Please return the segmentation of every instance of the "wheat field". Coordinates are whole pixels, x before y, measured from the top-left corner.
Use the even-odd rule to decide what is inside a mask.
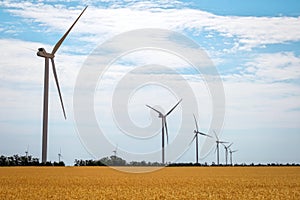
[[[300,167],[168,167],[153,172],[136,174],[123,172],[107,167],[0,167],[0,199],[300,199]]]

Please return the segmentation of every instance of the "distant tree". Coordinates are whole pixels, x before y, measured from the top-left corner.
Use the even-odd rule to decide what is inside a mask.
[[[58,162],[54,162],[53,165],[54,166],[65,166],[65,163],[62,161]]]
[[[49,161],[48,161],[43,165],[46,166],[53,166],[53,164]]]
[[[121,158],[117,156],[111,156],[110,158],[110,162],[112,166],[125,166],[126,165],[126,161]]]
[[[108,166],[112,164],[110,159],[107,157],[103,157],[105,158],[101,158],[99,161],[103,164]]]
[[[9,162],[8,164],[8,160],[7,157],[6,157],[2,155],[0,158],[0,166],[8,166]]]
[[[75,159],[74,164],[74,166],[81,166],[79,164],[80,160]]]

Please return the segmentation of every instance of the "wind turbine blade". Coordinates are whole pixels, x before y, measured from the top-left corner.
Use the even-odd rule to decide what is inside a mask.
[[[228,143],[230,142],[223,141],[219,141],[219,143],[224,144],[224,143]]]
[[[227,146],[222,142],[220,142],[224,147],[226,150]]]
[[[200,132],[196,132],[199,133],[201,135],[207,136],[208,137],[212,137],[210,135]]]
[[[215,131],[213,130],[215,136],[217,140],[218,142],[219,140],[219,139]]]
[[[51,54],[52,54],[54,55],[65,39],[69,33],[76,23],[87,8],[88,7],[87,5],[84,9],[72,25],[68,30],[56,44],[53,49]]]
[[[231,148],[229,147],[234,143],[231,143],[231,144],[227,146],[227,148]]]
[[[62,108],[64,116],[65,120],[66,119],[66,115],[64,106],[61,93],[58,80],[55,66],[54,60],[55,59],[51,58],[53,72],[55,79],[56,84],[58,91],[59,95]]]
[[[214,155],[217,151],[217,146],[214,151]]]
[[[168,144],[168,131],[166,119],[164,117],[164,125],[166,129],[167,142]]]
[[[198,125],[195,115],[193,114],[194,119],[196,128],[197,133],[198,131]]]
[[[195,134],[189,145],[190,146],[192,144],[196,137],[196,134]]]
[[[177,106],[182,100],[181,98],[180,100],[168,113],[164,116],[168,116]]]
[[[153,110],[162,115],[163,115],[161,112],[152,107],[148,105],[146,105],[147,107]]]

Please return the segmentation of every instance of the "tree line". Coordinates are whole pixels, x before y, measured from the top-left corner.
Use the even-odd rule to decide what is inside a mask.
[[[125,160],[117,156],[113,156],[115,155],[109,157],[105,157],[98,160],[88,160],[76,159],[74,165],[75,166],[165,166],[161,163],[155,162],[137,161],[134,161],[128,162]]]
[[[61,162],[53,162],[40,163],[38,158],[34,158],[34,157],[30,155],[26,156],[20,156],[16,154],[16,155],[11,156],[7,156],[1,155],[0,158],[0,166],[65,166],[65,163],[61,161]]]
[[[210,164],[206,163],[191,163],[193,162],[187,163],[171,163],[163,164],[158,162],[136,161],[127,162],[127,161],[117,156],[113,155],[109,157],[105,157],[98,160],[91,160],[75,159],[74,166],[166,166],[170,167],[193,166],[221,166],[219,167],[225,166],[229,165],[217,165],[213,162]],[[0,155],[0,166],[65,166],[65,163],[63,161],[57,162],[51,162],[41,163],[38,158],[34,158],[34,157],[30,155],[26,156],[12,155],[14,156],[8,156]],[[285,163],[287,164],[278,163],[256,164],[252,163],[250,164],[243,163],[239,164],[235,164],[232,166],[237,166],[241,167],[248,166],[254,166],[258,167],[262,166],[300,166],[300,164],[296,163]]]
[[[228,165],[222,164],[217,165],[214,161],[210,164],[206,163],[208,162],[202,163],[191,163],[193,162],[187,163],[168,163],[164,164],[157,162],[136,161],[127,162],[127,161],[122,159],[122,158],[115,156],[111,156],[109,157],[105,157],[98,160],[88,160],[76,159],[74,163],[74,166],[157,166],[178,167],[187,167],[189,166],[194,167],[198,166],[207,167],[213,166],[211,167],[221,167],[230,166],[232,165],[229,164]],[[252,163],[250,164],[243,163],[239,164],[235,164],[233,165],[232,166],[239,167],[256,166],[254,167],[273,166],[300,166],[300,164],[294,163],[288,163],[284,164],[280,163],[272,163],[262,164],[260,163],[256,164]]]

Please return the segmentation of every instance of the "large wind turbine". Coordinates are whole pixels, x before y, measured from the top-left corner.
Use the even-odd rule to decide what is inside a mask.
[[[39,48],[37,54],[38,56],[46,58],[45,59],[45,66],[44,87],[44,92],[43,113],[43,125],[42,146],[42,162],[46,164],[47,158],[47,141],[48,121],[48,104],[49,84],[49,59],[51,60],[53,73],[58,91],[62,109],[63,111],[64,117],[66,120],[66,116],[62,98],[58,80],[54,61],[55,54],[69,33],[75,24],[79,19],[85,10],[86,10],[87,6],[86,6],[77,19],[63,36],[56,44],[53,49],[51,53],[46,52],[44,48]]]
[[[201,135],[209,137],[211,137],[210,135],[203,133],[198,130],[198,124],[195,116],[193,113],[193,115],[195,122],[196,129],[194,130],[194,134],[195,134],[191,142],[192,143],[196,138],[196,162],[198,165],[198,134]]]
[[[145,105],[148,107],[158,113],[159,115],[158,117],[162,119],[162,161],[163,165],[165,161],[165,157],[164,136],[165,129],[166,129],[167,143],[168,141],[168,131],[166,118],[177,106],[182,100],[182,98],[173,108],[169,110],[170,111],[166,113],[168,114],[164,114],[156,109],[148,105]]]
[[[214,132],[216,139],[216,144],[217,158],[217,165],[219,165],[219,144],[222,144],[227,143],[229,142],[221,141],[220,141],[215,131]]]
[[[237,150],[232,150],[230,149],[229,153],[230,151],[230,161],[231,165],[233,165],[232,160],[232,153],[239,151]]]
[[[234,143],[232,143],[227,146],[226,145],[222,143],[223,147],[224,145],[225,150],[225,154],[226,166],[228,163],[228,149],[230,149],[230,146]]]

